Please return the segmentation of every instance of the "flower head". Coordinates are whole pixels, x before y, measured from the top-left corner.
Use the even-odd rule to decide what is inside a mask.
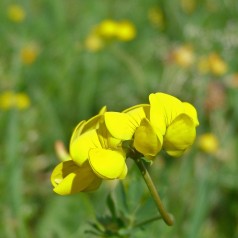
[[[95,33],[91,33],[86,39],[85,41],[85,45],[86,49],[87,49],[91,52],[97,52],[101,50],[104,46],[104,43],[101,37],[100,37],[96,34]]]
[[[20,56],[21,60],[23,64],[28,65],[32,64],[36,60],[38,53],[38,51],[37,46],[33,45],[29,45],[27,46],[26,46],[21,49]]]
[[[198,145],[201,150],[208,154],[215,154],[217,152],[218,148],[218,143],[219,145],[217,138],[214,134],[210,133],[204,133],[206,134],[202,134],[199,138],[198,141]]]
[[[122,150],[119,145],[121,140],[114,139],[109,133],[107,129],[103,120],[103,116],[99,115],[92,119],[96,122],[94,124],[92,121],[82,122],[77,126],[72,136],[70,143],[70,154],[75,163],[81,166],[87,161],[88,161],[94,172],[100,177],[106,179],[110,179],[121,178],[125,177],[127,169],[125,162],[125,156]],[[92,126],[89,124],[92,122]]]
[[[186,68],[192,65],[194,61],[194,53],[192,47],[188,45],[183,45],[185,46],[181,46],[177,48],[176,48],[172,54],[173,60],[174,58],[175,63],[184,68]]]
[[[123,140],[132,140],[134,148],[148,158],[154,158],[159,152],[163,148],[171,155],[176,157],[182,155],[185,150],[193,143],[196,135],[196,128],[199,124],[196,110],[190,103],[182,102],[176,98],[167,94],[161,93],[158,93],[149,95],[150,105],[138,105],[128,109],[121,113],[113,112],[109,112],[105,113],[105,123],[110,133],[116,138]]]
[[[62,162],[56,166],[52,173],[51,178],[51,182],[54,187],[54,191],[59,194],[62,195],[67,195],[76,193],[96,190],[100,185],[102,181],[93,171],[91,167],[88,162],[83,164],[82,166],[77,166],[79,165],[75,164],[73,160],[69,160]]]
[[[6,110],[13,108],[18,108],[16,109],[22,110],[28,108],[30,105],[30,100],[28,96],[24,93],[16,93],[12,91],[6,91],[1,94],[0,95],[0,108]]]
[[[129,21],[122,21],[117,23],[117,26],[115,34],[118,39],[118,40],[123,41],[130,41],[134,39],[136,35],[136,32],[134,24],[133,24]]]
[[[163,147],[169,155],[177,157],[177,156],[181,156],[186,149],[193,143],[196,135],[196,128],[199,124],[197,117],[197,113],[195,108],[190,104],[186,102],[182,102],[178,99],[174,97],[167,94],[161,93],[157,93],[155,94],[151,94],[149,98],[151,107],[150,112],[150,118],[152,126],[155,128],[157,135],[161,134],[164,138]]]
[[[156,27],[163,29],[165,25],[165,19],[162,9],[159,7],[153,7],[149,9],[148,13],[148,17],[151,23]]]
[[[153,160],[163,147],[170,156],[180,156],[194,141],[198,124],[197,113],[195,109],[192,105],[167,94],[161,93],[156,93],[149,96],[150,104],[140,104],[129,108],[121,112],[107,112],[105,106],[97,115],[86,121],[81,121],[75,129],[71,137],[69,149],[70,157],[60,154],[63,160],[55,169],[52,174],[51,179],[55,192],[63,195],[83,191],[89,191],[98,188],[102,180],[121,179],[125,178],[127,171],[126,158],[132,155],[139,155],[151,160]]]
[[[25,18],[25,14],[26,16],[24,9],[23,10],[22,6],[15,4],[13,4],[8,7],[8,18],[12,21],[18,23],[22,22]]]
[[[220,56],[219,54],[215,53],[210,53],[209,55],[205,57],[205,56],[200,59],[198,64],[198,68],[200,72],[204,74],[207,73],[212,73],[213,75],[220,76],[224,75],[227,72],[228,68],[227,64],[225,62]]]

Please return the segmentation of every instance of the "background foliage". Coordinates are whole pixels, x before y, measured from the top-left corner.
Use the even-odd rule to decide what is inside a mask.
[[[100,189],[93,193],[61,197],[53,193],[49,179],[52,170],[58,162],[54,150],[55,140],[61,140],[68,145],[72,130],[80,120],[89,118],[98,112],[102,106],[107,105],[108,109],[119,111],[135,104],[147,103],[149,92],[165,92],[178,97],[183,101],[189,101],[197,107],[200,123],[198,130],[198,139],[192,149],[180,159],[174,159],[162,154],[149,169],[166,206],[174,215],[176,222],[173,227],[168,227],[161,221],[156,221],[143,227],[132,230],[132,238],[149,237],[200,237],[204,238],[217,237],[238,237],[238,162],[237,158],[238,150],[237,122],[238,118],[238,65],[237,61],[238,45],[238,6],[235,0],[178,0],[174,1],[158,0],[133,0],[129,1],[109,0],[94,1],[58,0],[24,0],[20,1],[0,0],[0,95],[7,92],[22,93],[24,97],[12,96],[0,97],[0,211],[1,215],[0,236],[8,238],[20,237],[58,238],[93,237],[84,231],[91,229],[89,222],[95,222],[98,215],[108,215],[113,202],[107,202],[109,193],[121,217],[125,216],[129,225],[136,219],[141,220],[152,217],[156,214],[156,208],[135,166],[129,161],[129,174],[123,182],[124,191],[117,180],[104,183]],[[93,27],[106,19],[127,20],[134,24],[136,31],[136,37],[130,41],[114,41],[106,42],[103,48],[95,51],[86,42]],[[199,137],[205,133],[212,133],[218,141],[218,147],[208,153],[199,147]],[[12,17],[9,10],[13,4],[18,4],[23,10],[23,15]]]

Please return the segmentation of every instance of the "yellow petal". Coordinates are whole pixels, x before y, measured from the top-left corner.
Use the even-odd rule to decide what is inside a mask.
[[[91,118],[87,121],[86,122],[84,125],[82,132],[83,133],[89,130],[93,129],[97,129],[101,120],[103,117],[103,115],[99,114]]]
[[[167,153],[173,156],[180,156],[184,150],[185,151],[189,146],[191,146],[194,141],[196,134],[195,126],[193,121],[190,117],[185,114],[181,114],[175,119],[167,129],[166,133],[164,137],[164,142],[163,146]]]
[[[65,161],[56,166],[52,173],[51,178],[52,185],[54,186],[54,191],[59,194],[62,195],[67,195],[76,193],[84,191],[91,191],[97,189],[100,185],[102,180],[98,177],[95,174],[92,170],[89,164],[87,163],[80,167],[75,164],[72,160],[68,160],[70,161]]]
[[[71,143],[73,143],[82,133],[83,128],[86,122],[85,120],[84,120],[80,122],[75,128],[71,137],[70,142]]]
[[[124,156],[120,153],[119,152],[105,149],[93,149],[89,151],[89,162],[92,168],[97,175],[102,178],[107,179],[114,179],[118,178],[125,173],[125,160]]]
[[[181,113],[184,111],[182,102],[178,99],[170,95],[162,93],[157,93],[155,94],[150,94],[149,98],[150,104],[150,120],[152,125],[156,131],[156,133],[164,135],[166,130],[166,127],[170,125],[173,120]]]
[[[197,117],[197,113],[196,109],[189,103],[185,102],[183,104],[184,109],[184,113],[191,117],[192,118],[195,125],[196,126],[200,125],[199,124],[199,122]]]
[[[149,157],[157,155],[160,150],[161,150],[162,144],[162,134],[159,139],[149,121],[145,118],[146,119],[143,119],[140,126],[136,129],[134,137],[134,146],[136,149],[138,151],[144,155]]]
[[[109,132],[106,126],[105,121],[101,121],[97,130],[98,137],[102,147],[103,148],[118,149],[120,147],[121,141],[121,140],[114,138]]]
[[[100,110],[98,114],[100,115],[104,115],[107,110],[107,107],[105,106],[103,106]]]
[[[106,126],[111,135],[116,138],[122,140],[127,140],[131,139],[135,131],[136,127],[140,126],[134,121],[132,117],[131,117],[125,113],[111,112],[106,112],[105,115],[105,120]]]
[[[140,105],[136,105],[125,110],[123,112],[129,115],[131,115],[129,116],[133,118],[130,120],[133,120],[135,124],[139,126],[142,120],[142,119],[147,118],[149,119],[150,107],[150,105],[148,104],[138,104]]]
[[[90,130],[81,135],[75,139],[70,144],[70,148],[69,148],[72,159],[73,160],[79,165],[82,165],[88,158],[88,154],[90,149],[95,148],[101,148],[101,146],[96,130]]]
[[[124,164],[124,168],[122,172],[119,177],[119,179],[124,179],[126,177],[128,170],[126,163]]]

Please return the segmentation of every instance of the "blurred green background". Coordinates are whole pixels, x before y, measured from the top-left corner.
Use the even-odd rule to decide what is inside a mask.
[[[84,232],[91,229],[89,222],[95,222],[97,215],[106,215],[110,214],[106,200],[109,193],[113,198],[116,206],[131,222],[152,217],[156,214],[156,208],[136,167],[128,160],[129,172],[127,178],[122,181],[125,193],[120,192],[122,187],[118,181],[105,182],[97,192],[62,197],[53,193],[50,181],[50,175],[58,160],[53,146],[57,140],[62,140],[67,148],[72,131],[79,121],[95,115],[103,105],[107,105],[108,110],[119,111],[136,104],[148,103],[148,95],[153,92],[165,92],[191,103],[197,108],[200,123],[195,144],[181,159],[170,158],[162,153],[149,169],[167,209],[175,216],[175,226],[169,227],[162,221],[156,221],[141,228],[134,229],[130,237],[137,238],[145,237],[198,238],[234,238],[238,237],[238,123],[238,63],[237,59],[238,47],[238,3],[234,0],[177,0],[173,1],[159,0],[132,0],[128,1],[112,0],[66,0],[23,0],[19,1],[1,0],[0,5],[0,190],[0,238],[26,238],[30,237],[49,238],[81,238],[94,237]],[[125,40],[102,35],[98,36],[95,30],[104,20],[125,21],[134,29],[135,35]],[[127,205],[123,208],[122,201],[127,201]]]

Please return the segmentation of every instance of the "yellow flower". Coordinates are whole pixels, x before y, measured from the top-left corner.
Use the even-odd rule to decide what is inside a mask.
[[[12,21],[18,23],[22,22],[25,18],[25,14],[26,15],[24,10],[21,6],[16,4],[13,4],[8,7],[8,18]]]
[[[58,154],[64,159],[54,170],[51,177],[51,181],[54,187],[54,191],[59,194],[64,195],[80,192],[96,190],[99,187],[103,179],[109,180],[114,179],[124,179],[127,173],[127,166],[125,162],[126,158],[132,155],[142,154],[148,159],[153,159],[163,147],[171,156],[179,156],[193,143],[196,133],[196,127],[199,124],[196,110],[192,105],[167,94],[159,93],[149,95],[150,104],[142,104],[131,107],[121,112],[107,112],[106,107],[102,108],[99,114],[86,121],[81,121],[75,129],[72,135],[69,148],[70,158],[63,153]]]
[[[196,127],[199,123],[197,117],[196,109],[189,103],[182,102],[178,99],[169,95],[161,93],[158,93],[149,95],[150,105],[138,105],[128,109],[121,113],[115,112],[105,112],[105,122],[108,129],[112,136],[123,141],[132,140],[133,147],[149,159],[153,159],[158,154],[162,147],[164,148],[169,155],[176,157],[182,155],[185,150],[193,143],[196,135]]]
[[[104,179],[114,179],[119,178],[121,179],[125,177],[127,172],[127,167],[125,163],[125,156],[123,151],[120,145],[120,140],[113,138],[109,133],[105,125],[104,120],[104,111],[100,114],[87,121],[84,121],[78,124],[78,125],[74,131],[70,143],[70,154],[74,162],[80,166],[84,164],[87,160],[88,161],[94,172],[100,177]]]
[[[149,120],[148,121],[149,115],[150,106],[146,104],[142,104],[129,108],[122,113],[116,112],[105,112],[105,122],[107,127],[109,131],[114,137],[119,139],[123,141],[133,140],[133,147],[139,152],[149,159],[153,159],[155,155],[157,155],[160,150],[162,146],[162,139],[161,135],[157,136]]]
[[[99,126],[98,130],[94,129],[85,132],[81,134],[77,132],[77,136],[71,140],[70,145],[70,154],[75,163],[79,165],[79,166],[83,165],[87,161],[88,161],[94,172],[100,177],[104,179],[109,179],[124,178],[126,174],[127,168],[125,162],[125,157],[122,150],[116,149],[116,145],[110,144],[110,139],[108,137],[106,129],[103,124]],[[79,126],[77,130],[81,130],[81,126]]]
[[[99,37],[100,39],[111,40],[129,41],[134,39],[136,35],[136,30],[134,25],[129,21],[116,21],[108,19],[103,21],[100,24],[95,27],[92,34]]]
[[[194,12],[197,6],[197,4],[196,0],[180,0],[180,4],[183,11],[186,13],[190,14]]]
[[[186,68],[192,65],[194,61],[194,55],[192,47],[187,45],[186,45],[179,47],[175,49],[172,55],[173,58],[176,64],[180,65],[182,67]]]
[[[122,22],[118,22],[117,25],[115,34],[118,39],[122,41],[130,41],[134,39],[136,35],[136,31],[135,27],[131,22],[127,21],[120,21]]]
[[[214,75],[216,75],[220,76],[226,73],[227,71],[227,65],[224,61],[219,55],[215,53],[211,53],[208,58],[209,62],[210,70]]]
[[[32,45],[28,45],[30,46],[26,46],[23,48],[22,49],[20,53],[21,60],[23,63],[24,64],[28,65],[33,64],[36,59],[38,54],[38,50],[36,46]]]
[[[104,43],[101,37],[100,38],[97,34],[93,33],[91,34],[87,37],[85,41],[85,45],[86,49],[87,49],[92,52],[96,52],[100,50],[104,47]]]
[[[211,154],[215,154],[217,152],[219,144],[217,139],[215,135],[211,133],[206,133],[204,134],[199,137],[198,144],[199,148],[206,153]]]
[[[95,32],[100,36],[107,39],[111,39],[115,37],[116,35],[118,25],[117,22],[116,22],[112,20],[108,19],[103,21],[95,28]]]
[[[211,53],[206,57],[202,57],[199,61],[198,66],[198,71],[199,69],[200,73],[206,74],[204,73],[211,73],[218,76],[224,75],[227,71],[228,69],[227,65],[223,59],[216,53]]]
[[[80,192],[91,191],[97,189],[100,185],[103,179],[111,180],[112,179],[123,179],[127,173],[127,167],[125,161],[125,154],[120,145],[121,144],[119,140],[112,137],[105,126],[104,119],[104,115],[107,107],[103,107],[98,115],[97,115],[87,121],[82,121],[78,124],[73,133],[70,142],[70,155],[71,159],[61,162],[54,170],[51,177],[51,181],[54,187],[54,191],[59,194],[64,195]]]
[[[164,15],[162,11],[159,7],[152,7],[154,8],[150,8],[148,13],[148,17],[150,21],[153,25],[162,29],[164,28],[165,22]]]
[[[154,94],[150,94],[149,98],[150,102],[150,121],[156,132],[158,136],[160,133],[163,137],[163,147],[168,154],[175,157],[181,156],[187,148],[189,148],[193,143],[195,139],[196,135],[196,128],[199,124],[197,117],[197,113],[195,108],[190,104],[186,102],[182,102],[178,99],[174,97],[167,94],[161,93]]]
[[[24,93],[15,93],[11,91],[7,91],[1,94],[0,95],[0,108],[5,110],[13,108],[18,108],[16,109],[22,110],[28,108],[30,105],[30,100],[28,96]]]
[[[56,166],[52,173],[51,178],[51,182],[54,187],[54,191],[59,194],[62,195],[67,195],[76,193],[81,192],[86,192],[96,190],[100,185],[102,181],[93,171],[90,166],[88,162],[85,163],[81,166],[76,165],[73,160],[68,160],[63,162],[62,162]]]

